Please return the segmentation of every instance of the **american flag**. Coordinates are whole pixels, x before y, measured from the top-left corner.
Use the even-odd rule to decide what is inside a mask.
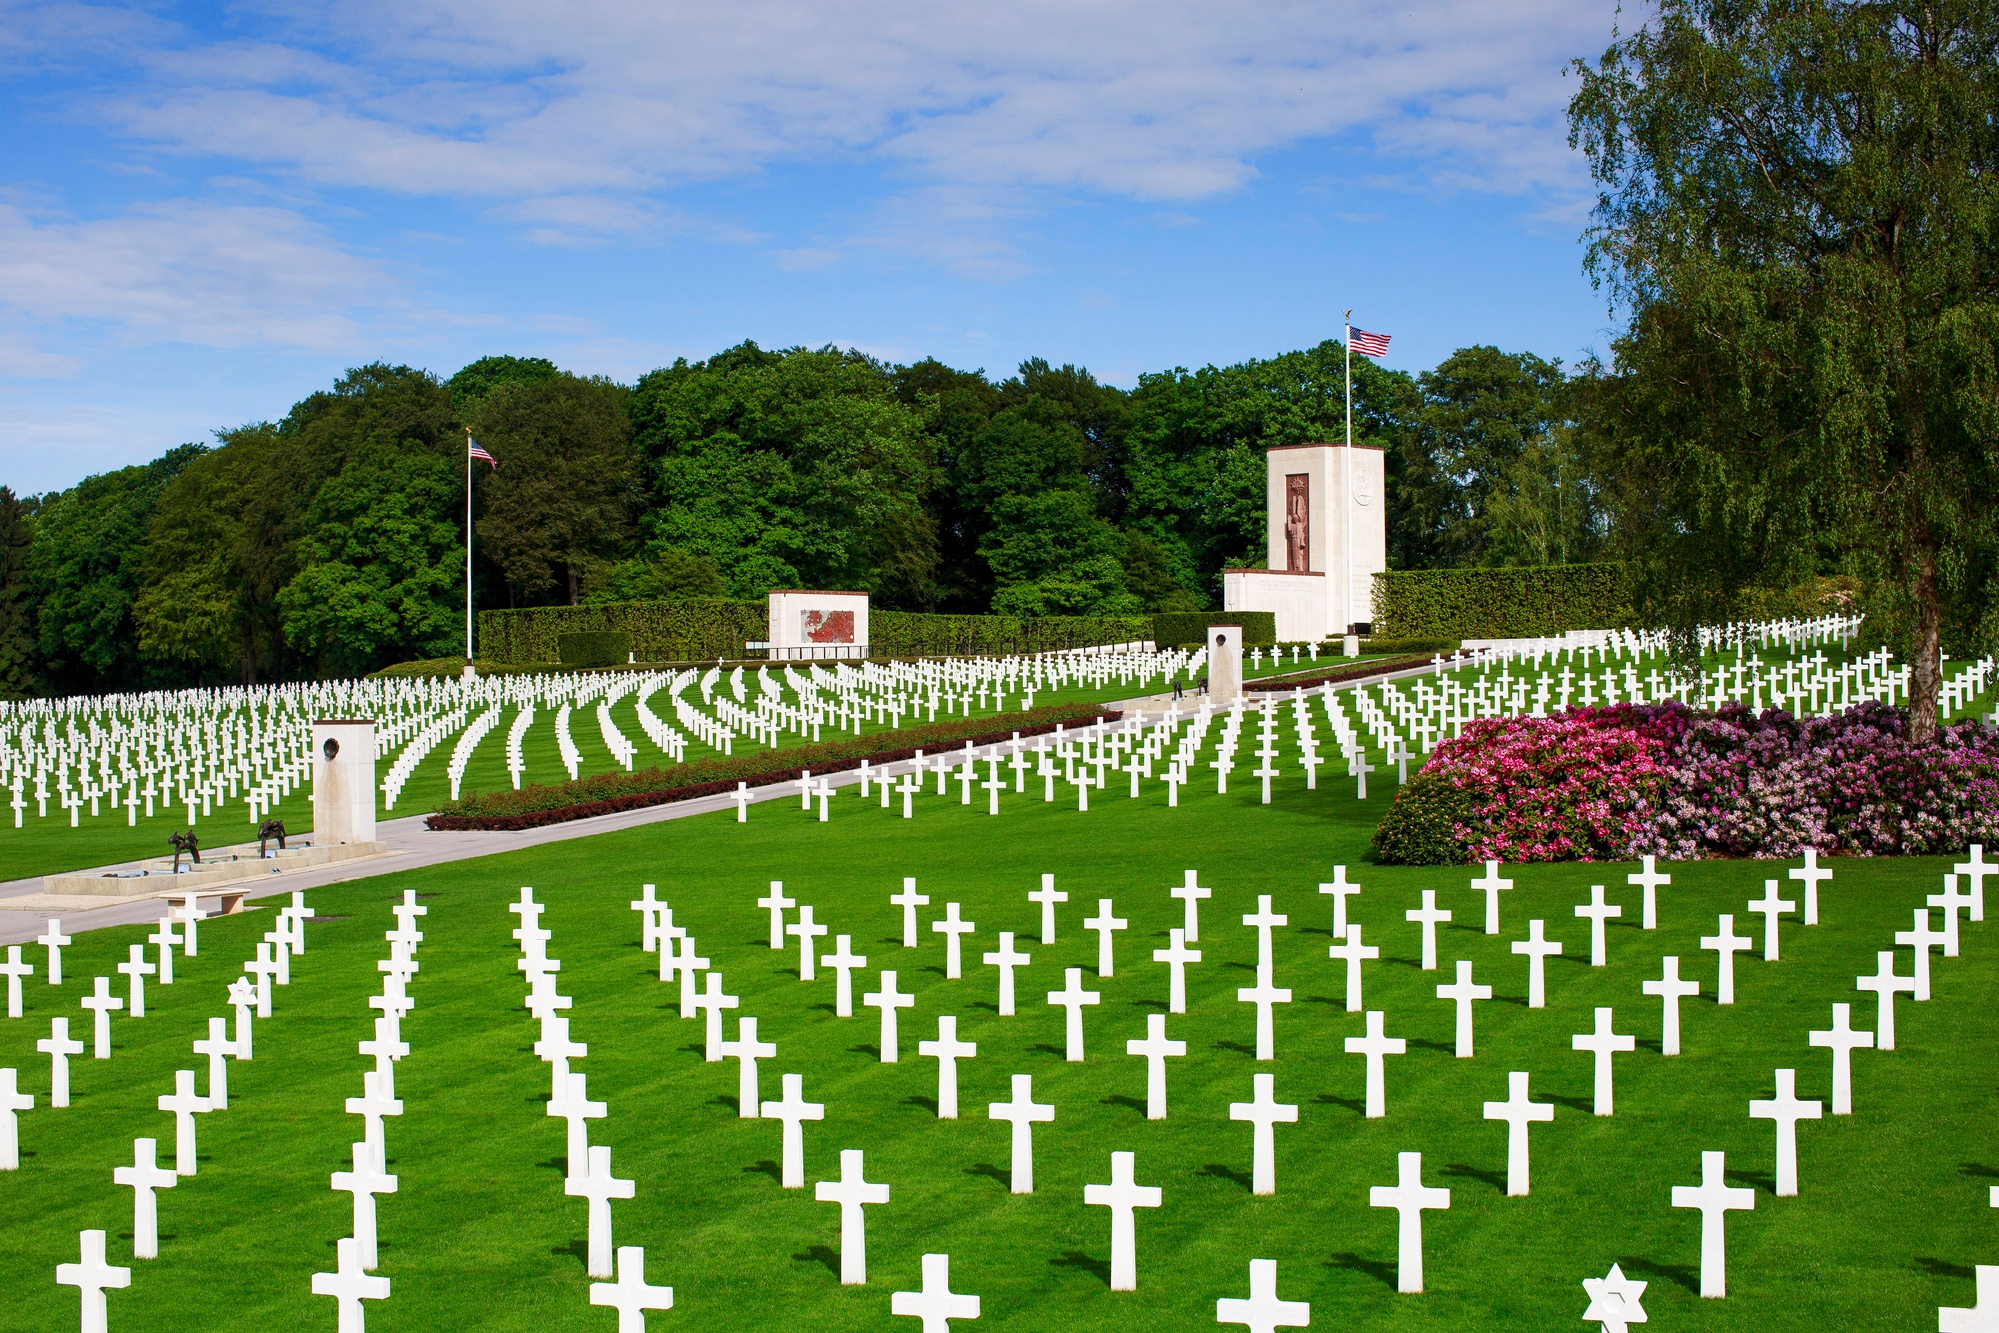
[[[497,460],[487,451],[468,435],[468,452],[469,458],[487,462],[492,468],[497,469]]]
[[[1350,332],[1350,344],[1352,352],[1371,357],[1381,357],[1387,353],[1391,335],[1367,332],[1354,327]]]

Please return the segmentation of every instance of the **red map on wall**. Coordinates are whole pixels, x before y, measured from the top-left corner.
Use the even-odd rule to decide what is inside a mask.
[[[802,612],[803,637],[807,642],[815,644],[851,644],[855,642],[855,613],[851,610],[821,611],[807,610]]]

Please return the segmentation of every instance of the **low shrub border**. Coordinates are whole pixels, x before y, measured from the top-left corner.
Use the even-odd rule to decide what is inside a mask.
[[[1492,638],[1548,636],[1579,628],[1615,628],[1629,623],[1631,599],[1624,567],[1614,564],[1587,564],[1562,566],[1484,567],[1383,571],[1373,575],[1373,630],[1379,638]]]
[[[704,759],[672,768],[596,775],[565,784],[533,786],[487,794],[472,793],[425,819],[432,831],[515,831],[733,791],[739,781],[758,788],[797,779],[807,770],[820,775],[857,769],[863,760],[885,763],[912,758],[918,748],[934,754],[940,747],[982,746],[1010,739],[1015,734],[1033,736],[1119,717],[1119,713],[1092,704],[1070,704],[901,729],[845,740],[721,759]]]
[[[1371,660],[1313,675],[1281,677],[1261,677],[1245,681],[1242,688],[1247,692],[1287,691],[1298,687],[1311,688],[1328,683],[1336,684],[1386,673],[1432,666],[1431,656],[1423,655]]]

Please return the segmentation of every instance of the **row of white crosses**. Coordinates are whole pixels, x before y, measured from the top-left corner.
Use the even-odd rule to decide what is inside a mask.
[[[508,907],[520,920],[512,932],[522,951],[517,965],[529,987],[523,1004],[541,1028],[533,1052],[550,1067],[551,1090],[546,1114],[566,1122],[564,1195],[587,1201],[586,1273],[592,1280],[588,1302],[618,1311],[620,1333],[645,1333],[645,1311],[671,1309],[674,1289],[646,1283],[644,1247],[614,1246],[611,1203],[636,1198],[636,1181],[613,1175],[610,1146],[589,1143],[588,1121],[608,1116],[608,1101],[589,1099],[586,1075],[571,1064],[588,1056],[588,1045],[572,1039],[567,1011],[574,1001],[555,988],[561,961],[546,952],[552,932],[539,923],[544,906],[536,901],[531,888],[523,886],[519,899]],[[644,888],[644,944],[662,953],[662,980],[666,974],[666,960],[673,938],[687,939],[691,958],[692,938],[672,924],[670,907],[654,898],[654,885]],[[711,1026],[711,1059],[720,1014]],[[719,994],[719,974],[709,974]],[[750,1020],[750,1039],[754,1043],[754,1020]]]
[[[280,909],[258,957],[268,965],[259,980],[265,988],[260,1007],[255,985],[242,975],[229,988],[229,1001],[236,1011],[236,1030],[232,1037],[227,1018],[211,1017],[206,1038],[193,1041],[193,1054],[207,1058],[207,1092],[196,1093],[197,1070],[176,1070],[174,1092],[157,1096],[158,1110],[174,1115],[174,1158],[170,1168],[157,1162],[158,1141],[150,1136],[134,1139],[132,1165],[113,1168],[113,1183],[133,1189],[133,1256],[136,1261],[158,1258],[158,1192],[197,1174],[197,1116],[228,1109],[228,1061],[252,1059],[251,1011],[270,1015],[269,984],[289,984],[289,958],[305,950],[304,922],[312,917],[300,893],[293,893],[290,906]],[[80,1262],[57,1265],[56,1283],[80,1289],[82,1333],[104,1333],[108,1325],[107,1290],[130,1287],[131,1269],[108,1264],[103,1229],[80,1232]],[[174,984],[173,950],[188,958],[198,955],[197,923],[204,918],[193,895],[186,895],[178,914],[164,919],[148,942],[160,945],[159,962],[140,967],[142,946],[133,946],[124,970],[130,983],[128,1018],[144,1018],[143,978],[156,975],[160,984]],[[0,1072],[0,1167],[19,1169],[14,1112],[32,1107],[32,1098],[15,1094],[15,1070]],[[51,1107],[70,1105],[67,1059],[85,1048],[67,1038],[66,1020],[57,1018],[50,1038],[37,1046],[51,1055]],[[83,1003],[95,1012],[94,1057],[111,1059],[109,1016],[126,1003],[108,994],[109,980],[101,975]],[[53,920],[43,941],[50,950],[51,981],[60,981],[60,949],[70,942]],[[274,942],[282,967],[269,963]]]
[[[357,1043],[357,1052],[375,1063],[362,1074],[362,1096],[344,1099],[346,1113],[362,1117],[362,1137],[350,1146],[350,1169],[330,1174],[331,1189],[352,1195],[352,1235],[336,1239],[335,1271],[311,1274],[310,1291],[336,1300],[339,1333],[365,1333],[365,1301],[387,1300],[391,1290],[391,1280],[378,1274],[377,1195],[397,1193],[398,1179],[387,1172],[386,1120],[402,1116],[404,1106],[395,1088],[395,1066],[411,1049],[401,1036],[401,1022],[417,1004],[409,992],[409,982],[421,970],[416,956],[425,936],[417,923],[429,910],[418,902],[416,890],[406,890],[402,901],[391,905],[398,924],[384,934],[390,957],[376,961],[383,991],[366,1002],[375,1013],[372,1037]]]

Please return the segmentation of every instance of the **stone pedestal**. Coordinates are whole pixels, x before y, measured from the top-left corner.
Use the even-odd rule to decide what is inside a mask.
[[[1207,631],[1208,669],[1208,696],[1217,708],[1230,703],[1241,693],[1242,675],[1241,665],[1243,631],[1241,627],[1228,625],[1211,625]]]
[[[375,841],[376,747],[374,721],[366,719],[315,720],[313,727],[314,786],[313,791],[313,840],[317,843],[362,843]]]
[[[772,590],[768,595],[769,619],[768,656],[773,660],[862,659],[868,657],[869,629],[869,597],[866,592],[840,591]]]

